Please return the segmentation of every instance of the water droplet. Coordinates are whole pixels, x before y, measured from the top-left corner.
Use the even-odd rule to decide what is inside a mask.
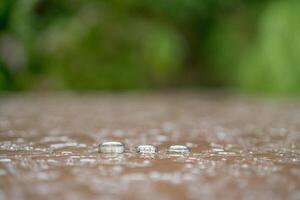
[[[168,148],[168,153],[189,153],[191,151],[190,148],[186,147],[188,146],[182,145],[173,145]]]
[[[64,155],[69,155],[73,153],[70,151],[62,151],[61,154]]]
[[[214,148],[213,147],[212,152],[223,152],[225,150],[222,148]]]
[[[136,150],[138,153],[147,154],[152,154],[157,152],[157,147],[156,147],[152,145],[139,145]]]
[[[99,145],[99,152],[104,153],[123,153],[125,148],[123,143],[119,142],[104,142]]]
[[[7,158],[2,158],[1,157],[0,162],[11,162],[11,159]]]
[[[63,148],[66,147],[76,147],[77,145],[77,143],[73,142],[69,142],[65,143],[62,143],[52,144],[51,143],[50,148],[57,149]]]
[[[96,159],[84,158],[83,158],[79,160],[81,161],[79,162],[88,163],[95,163],[96,161]]]
[[[219,151],[221,152],[216,152],[220,155],[229,156],[235,156],[238,155],[234,152],[229,152],[223,151],[225,152]]]
[[[47,159],[47,162],[50,163],[59,163],[59,161],[52,159]]]

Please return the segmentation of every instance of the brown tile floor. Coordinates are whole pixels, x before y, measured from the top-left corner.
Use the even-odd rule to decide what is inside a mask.
[[[300,103],[299,99],[287,99],[275,100],[219,95],[204,95],[189,93],[179,93],[177,94],[124,94],[76,95],[68,94],[46,95],[8,95],[0,97],[0,199],[111,199],[253,199],[289,199],[300,200]],[[118,155],[105,155],[97,152],[97,143],[111,140],[125,142],[126,153]],[[192,148],[192,152],[187,155],[169,155],[164,151],[170,144],[184,144]],[[159,149],[158,154],[146,156],[136,154],[133,149],[137,144],[155,144]]]

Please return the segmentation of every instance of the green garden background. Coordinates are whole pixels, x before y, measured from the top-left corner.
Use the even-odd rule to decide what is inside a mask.
[[[113,91],[167,89],[228,89],[237,91],[279,95],[300,95],[300,0],[160,0],[89,0],[85,1],[75,0],[0,0],[0,91],[21,91],[25,90],[42,91],[64,90]]]

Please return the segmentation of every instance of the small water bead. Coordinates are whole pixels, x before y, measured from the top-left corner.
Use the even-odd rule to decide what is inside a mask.
[[[153,154],[157,152],[157,147],[156,147],[153,145],[139,145],[136,149],[137,153],[148,154]]]
[[[190,148],[184,145],[172,145],[168,148],[167,152],[170,153],[175,153],[179,154],[178,153],[182,154],[185,153],[189,153],[191,152]]]
[[[0,162],[5,162],[3,163],[11,162],[11,159],[7,158],[0,158]]]
[[[224,152],[224,149],[222,148],[214,148],[210,151],[215,152]]]
[[[125,149],[125,147],[123,143],[119,142],[104,142],[99,145],[99,152],[104,153],[123,153]]]

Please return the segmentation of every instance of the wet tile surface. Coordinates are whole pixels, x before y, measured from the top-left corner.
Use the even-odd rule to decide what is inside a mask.
[[[99,95],[19,95],[1,96],[0,101],[0,199],[132,199],[291,199],[296,200],[300,199],[300,101],[283,99],[279,100],[244,98],[232,96],[185,94],[143,95],[130,94],[118,95],[103,94]],[[98,152],[98,144],[105,141],[119,141],[125,144],[125,152],[121,154],[102,154]],[[135,147],[140,144],[152,144],[159,148],[156,154],[138,154]],[[185,145],[191,149],[191,154],[169,154],[166,149],[171,145]]]

